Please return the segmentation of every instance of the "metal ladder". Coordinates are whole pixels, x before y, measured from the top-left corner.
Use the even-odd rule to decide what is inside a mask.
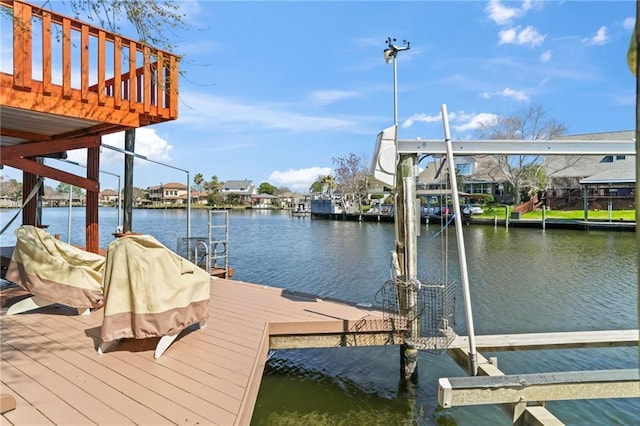
[[[208,246],[207,267],[210,273],[215,269],[224,269],[224,278],[228,278],[229,272],[229,253],[228,249],[229,231],[229,212],[226,210],[209,210],[209,214],[208,225],[209,229],[208,238]]]

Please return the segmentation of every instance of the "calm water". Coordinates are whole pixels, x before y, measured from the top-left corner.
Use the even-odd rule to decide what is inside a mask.
[[[476,334],[566,331],[637,328],[636,242],[634,233],[524,229],[477,226],[464,229]],[[399,351],[397,347],[377,348],[347,348],[276,351],[267,366],[253,419],[254,425],[400,425],[409,424],[480,425],[511,424],[499,407],[484,406],[443,410],[437,408],[437,378],[464,374],[446,355],[420,354],[420,382],[414,393],[399,388]],[[235,272],[234,279],[280,287],[358,302],[376,304],[375,294],[389,277],[390,252],[393,248],[393,224],[328,221],[294,217],[280,212],[248,211],[230,214],[230,263]],[[637,347],[561,351],[509,352],[484,355],[498,357],[500,368],[507,374],[639,367]],[[547,408],[568,425],[637,425],[640,401],[635,399],[551,402]],[[446,240],[434,224],[423,228],[419,240],[419,277],[439,277],[446,273],[459,283],[454,229]],[[177,238],[186,236],[186,212],[178,210],[134,210],[133,230],[153,235],[170,248],[175,249]],[[67,242],[67,209],[43,209],[43,223],[50,225],[48,231]],[[107,246],[118,223],[115,209],[100,209],[101,247]],[[71,243],[84,245],[84,209],[73,209]],[[196,209],[192,213],[192,236],[207,236],[207,213]],[[457,332],[465,334],[462,298],[458,296]],[[1,245],[12,244],[15,238],[10,230],[0,237]],[[0,210],[2,227],[16,210]]]

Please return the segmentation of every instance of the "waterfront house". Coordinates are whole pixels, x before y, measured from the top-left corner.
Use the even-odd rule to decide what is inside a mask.
[[[42,202],[43,206],[50,207],[69,207],[69,194],[59,193],[55,193],[53,194],[45,194],[42,198]],[[72,206],[82,206],[86,205],[85,197],[82,195],[72,194],[71,202]]]
[[[207,201],[208,193],[204,192],[196,191],[192,189],[191,192],[191,203],[194,204],[207,204]],[[185,190],[184,193],[180,198],[180,199],[179,203],[182,204],[186,205],[187,203],[187,194]]]
[[[251,204],[254,209],[264,209],[275,208],[277,207],[276,202],[277,197],[273,195],[264,193],[253,195],[251,197]]]
[[[512,198],[506,191],[506,177],[495,158],[489,155],[480,156],[455,156],[455,168],[459,178],[462,178],[461,192],[469,194],[479,194],[492,195],[497,202],[511,202]],[[417,194],[425,198],[428,204],[440,204],[442,197],[451,193],[446,167],[441,158],[429,157],[428,161],[421,164],[425,169],[418,175],[417,184]]]
[[[621,155],[606,155],[594,156],[584,155],[582,156],[549,156],[544,159],[544,164],[548,179],[546,195],[546,205],[551,208],[583,208],[586,196],[593,208],[600,208],[602,203],[606,209],[609,201],[613,202],[616,208],[632,208],[635,179],[635,156]],[[603,141],[632,140],[636,137],[634,131],[609,132],[564,136],[559,140],[588,140]]]
[[[252,200],[252,196],[257,195],[257,190],[252,180],[231,180],[224,183],[223,187],[220,192],[224,199],[224,200],[228,200],[232,196],[237,197],[239,202],[242,203],[250,204]]]
[[[151,202],[152,205],[183,204],[186,200],[187,188],[185,184],[174,182],[163,184],[162,182],[159,186],[148,187],[148,198]]]
[[[99,201],[104,205],[112,205],[118,202],[118,192],[110,188],[105,188],[107,189],[102,190],[99,195]]]
[[[284,192],[286,193],[276,194],[276,203],[279,207],[284,209],[289,208],[296,208],[301,205],[308,206],[311,198],[311,194],[304,194],[292,192]]]

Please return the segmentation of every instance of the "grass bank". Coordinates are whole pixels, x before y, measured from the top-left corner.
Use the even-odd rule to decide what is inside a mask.
[[[636,214],[635,210],[613,210],[610,215],[607,210],[588,210],[588,216],[589,220],[600,220],[627,221],[636,221]],[[584,220],[584,210],[547,210],[545,214],[546,219]],[[478,218],[493,219],[495,215],[500,219],[505,219],[505,207],[494,207],[485,210],[484,214],[473,216]],[[542,220],[542,210],[534,211],[521,215],[521,219],[536,220]],[[509,215],[511,210],[509,207]]]

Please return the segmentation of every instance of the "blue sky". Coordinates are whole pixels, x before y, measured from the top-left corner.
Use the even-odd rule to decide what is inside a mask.
[[[185,55],[181,65],[179,120],[137,130],[136,151],[158,161],[210,178],[216,174],[221,181],[249,179],[305,192],[318,175],[331,173],[332,158],[356,153],[369,163],[378,131],[393,124],[393,68],[382,60],[387,37],[410,41],[411,49],[397,54],[399,138],[443,139],[440,105],[447,104],[453,139],[475,138],[478,124],[495,116],[518,114],[533,105],[543,106],[549,117],[563,122],[571,134],[635,129],[635,79],[627,68],[626,54],[635,19],[635,1],[482,1],[372,1],[281,1],[184,1],[182,5],[189,28],[175,32],[176,53]],[[133,184],[141,188],[169,181],[185,182],[185,173],[137,160]],[[122,155],[103,149],[102,169],[123,174]],[[102,140],[109,145],[123,146],[123,135],[111,135]],[[21,179],[21,173],[5,167],[3,177]],[[114,178],[105,174],[101,187],[115,187]],[[64,3],[52,2],[53,8],[65,14]]]

